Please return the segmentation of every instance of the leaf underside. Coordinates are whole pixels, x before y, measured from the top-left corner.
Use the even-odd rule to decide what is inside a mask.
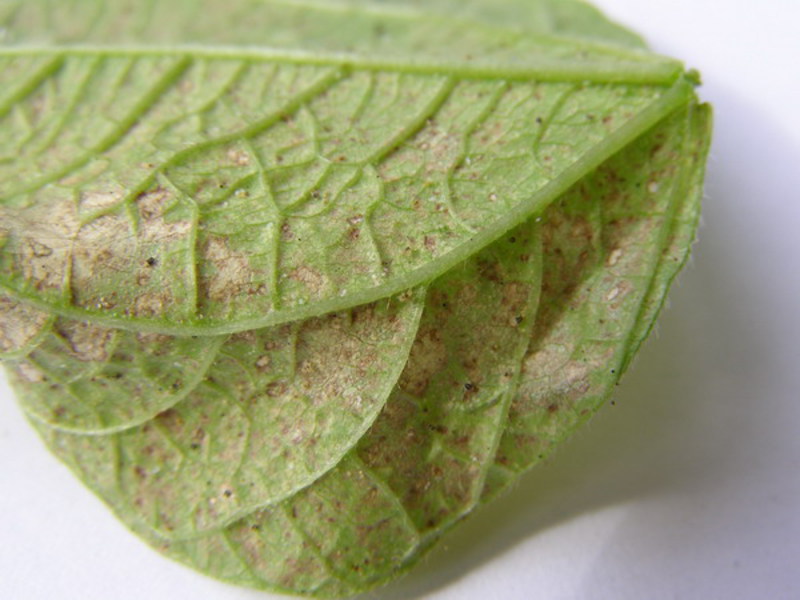
[[[578,1],[228,0],[224,2],[41,2],[0,3],[0,254],[0,351],[23,409],[50,448],[133,530],[165,554],[219,579],[267,590],[321,597],[349,596],[386,582],[408,569],[454,524],[507,487],[598,410],[648,333],[695,235],[710,128],[709,108],[699,105],[680,63],[648,53],[639,39]]]

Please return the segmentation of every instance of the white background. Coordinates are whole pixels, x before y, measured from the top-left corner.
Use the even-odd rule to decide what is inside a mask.
[[[405,580],[368,596],[373,600],[610,599],[800,599],[800,279],[800,34],[800,1],[768,0],[758,4],[737,0],[597,0],[607,13],[645,35],[657,51],[681,58],[702,72],[705,84],[699,93],[716,108],[716,122],[703,224],[694,258],[674,289],[668,310],[609,407],[544,466],[525,478],[513,494],[480,511]],[[0,598],[29,600],[179,598],[227,600],[265,599],[273,596],[219,584],[160,557],[133,536],[45,450],[21,416],[4,384],[0,388]]]

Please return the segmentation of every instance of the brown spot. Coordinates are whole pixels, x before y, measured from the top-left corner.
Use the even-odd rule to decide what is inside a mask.
[[[293,231],[288,223],[282,223],[281,229],[282,239],[286,241],[294,240],[295,236]]]
[[[9,246],[3,251],[17,256],[18,264],[24,278],[38,290],[62,288],[72,248],[73,240],[79,228],[79,223],[73,198],[58,198],[47,198],[47,199],[26,209],[14,210],[0,206],[0,223],[7,227],[3,228]],[[11,236],[10,231],[20,232],[20,239]]]
[[[88,191],[81,194],[80,199],[80,208],[83,213],[92,212],[110,209],[114,207],[123,200],[125,194],[121,191]]]
[[[45,381],[46,379],[45,375],[36,367],[32,364],[26,361],[24,361],[17,364],[15,369],[18,376],[25,381],[32,383],[40,383]]]
[[[235,165],[240,166],[246,166],[250,164],[250,157],[248,153],[242,150],[234,148],[228,149],[227,155],[228,159]]]
[[[502,290],[502,297],[501,304],[507,313],[511,313],[515,319],[524,312],[528,302],[530,294],[530,288],[519,282],[512,282],[503,283]]]
[[[313,297],[322,296],[327,286],[327,280],[323,275],[313,268],[306,266],[295,267],[288,275],[292,279],[303,284]]]
[[[164,188],[160,186],[150,191],[139,194],[136,200],[140,215],[146,220],[151,220],[162,217],[165,209],[170,198],[169,192]]]
[[[113,330],[96,326],[86,322],[72,321],[62,321],[57,322],[55,330],[70,346],[73,356],[79,360],[88,362],[95,361],[104,361],[108,359],[110,346],[114,336]]]
[[[7,297],[0,296],[0,352],[12,352],[21,350],[28,344],[34,340],[50,320],[48,314],[20,303]]]
[[[424,331],[420,331],[412,347],[407,364],[400,378],[399,383],[400,388],[412,395],[420,397],[424,394],[433,376],[446,366],[448,358],[448,352],[440,331],[432,326]]]
[[[478,273],[482,278],[494,283],[502,283],[504,276],[502,267],[498,262],[494,261],[480,260],[478,263]]]
[[[183,430],[184,420],[179,411],[173,408],[170,408],[158,414],[153,420],[157,424],[164,427],[174,434],[178,434]]]
[[[150,332],[137,332],[136,335],[137,342],[149,348],[164,345],[172,341],[174,338],[165,334]]]
[[[357,214],[347,219],[348,224],[352,226],[360,225],[364,220],[364,216],[361,214]]]
[[[251,280],[252,274],[249,261],[246,254],[232,250],[224,238],[210,234],[203,245],[203,258],[209,267],[206,273],[201,274],[199,283],[203,294],[214,302],[226,303],[244,294],[251,295],[264,294],[268,291],[266,285],[262,284],[255,285]]]
[[[135,300],[133,310],[134,314],[141,317],[157,317],[162,315],[171,302],[171,296],[165,292],[147,292],[138,296]]]
[[[271,397],[279,397],[284,395],[288,390],[288,383],[281,381],[277,381],[271,383],[267,385],[266,390],[267,395]]]

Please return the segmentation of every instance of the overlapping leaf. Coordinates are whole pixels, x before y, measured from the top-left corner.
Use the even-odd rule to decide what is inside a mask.
[[[533,465],[600,406],[647,333],[693,238],[708,140],[708,110],[699,106],[679,63],[644,52],[640,40],[577,0],[520,1],[232,0],[225,2],[83,2],[6,2],[0,6],[0,82],[0,343],[23,406],[49,446],[134,530],[165,553],[216,577],[258,588],[327,597],[350,595],[387,581],[412,566],[442,533]]]
[[[121,433],[102,435],[64,433],[60,421],[71,425],[74,419],[56,413],[55,426],[48,428],[59,453],[72,455],[84,476],[124,513],[130,513],[162,536],[186,537],[217,528],[258,507],[274,503],[308,485],[332,468],[359,440],[378,415],[399,376],[417,329],[421,305],[419,293],[406,299],[383,302],[299,323],[234,334],[222,346],[219,338],[210,338],[198,349],[216,361],[188,368],[193,357],[187,351],[197,340],[167,337],[160,342],[149,339],[155,334],[118,334],[137,349],[117,348],[105,369],[110,375],[77,373],[73,382],[61,383],[58,365],[45,368],[39,350],[17,367],[18,376],[11,378],[29,412],[42,420],[37,402],[64,407],[93,401],[94,413],[102,414],[107,403],[119,414],[129,402],[141,411],[152,411],[153,398],[169,403],[141,425],[143,415],[136,413]],[[163,383],[143,372],[142,362],[167,362],[167,378],[191,376],[165,388],[176,392],[160,399],[155,391]],[[165,352],[149,357],[154,347]],[[91,365],[103,364],[99,357]]]

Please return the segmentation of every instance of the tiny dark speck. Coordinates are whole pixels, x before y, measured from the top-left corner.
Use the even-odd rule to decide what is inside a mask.
[[[158,263],[157,259],[153,257],[146,258],[146,262],[149,267],[153,267],[157,265]]]
[[[516,324],[521,324],[523,320],[523,317],[521,316],[516,316],[515,319]]]
[[[474,388],[474,384],[470,382],[468,382],[464,384],[464,386],[465,390],[470,391]]]

